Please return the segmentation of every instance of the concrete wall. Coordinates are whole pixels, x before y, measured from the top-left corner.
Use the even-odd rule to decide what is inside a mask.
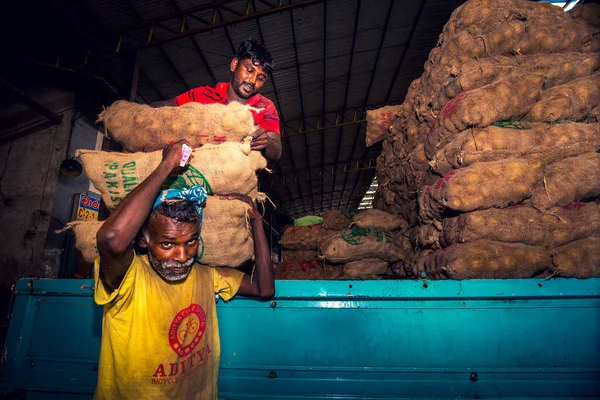
[[[30,108],[19,103],[3,111],[0,117],[8,117],[15,121],[12,127],[0,133],[0,228],[0,288],[10,287],[19,277],[36,277],[53,276],[54,271],[48,270],[44,263],[44,248],[53,209],[60,164],[66,157],[73,110],[74,94],[48,88],[35,88],[27,95],[63,118],[61,124],[49,126],[45,118],[36,113],[32,114]]]

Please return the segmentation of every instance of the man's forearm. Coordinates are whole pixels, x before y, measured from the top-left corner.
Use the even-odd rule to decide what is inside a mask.
[[[275,134],[268,134],[269,138],[268,137],[267,145],[264,150],[264,154],[267,159],[274,161],[278,161],[281,156],[282,152],[282,145],[281,140],[278,134],[274,133]]]
[[[275,291],[274,286],[273,270],[271,262],[270,252],[263,226],[262,218],[256,218],[252,224],[254,236],[254,243],[256,259],[256,277],[261,297],[273,297]]]

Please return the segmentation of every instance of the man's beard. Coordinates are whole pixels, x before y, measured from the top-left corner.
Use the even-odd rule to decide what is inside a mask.
[[[181,280],[185,278],[189,275],[191,268],[195,260],[193,256],[188,260],[182,263],[174,260],[168,261],[160,261],[153,255],[151,251],[148,251],[148,257],[150,264],[155,271],[166,281],[173,282]],[[183,269],[183,271],[176,271],[173,269]]]
[[[245,100],[249,99],[251,97],[255,94],[255,86],[248,82],[243,82],[238,78],[236,77],[235,73],[232,73],[232,82],[231,84],[235,94],[241,98]],[[248,94],[243,93],[240,89],[243,84],[250,85],[252,88],[252,93]]]

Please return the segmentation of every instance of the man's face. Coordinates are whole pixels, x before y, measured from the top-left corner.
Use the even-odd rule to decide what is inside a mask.
[[[232,74],[231,83],[232,88],[237,96],[244,100],[248,99],[258,92],[267,80],[267,75],[262,66],[253,63],[252,60],[247,58],[240,61],[235,57],[231,64],[231,70]]]
[[[144,236],[140,242],[140,246],[148,248],[148,255],[149,261],[154,270],[165,280],[171,282],[182,280],[188,276],[194,263],[199,243],[198,222],[190,223],[178,222],[161,214],[155,213],[148,222]]]

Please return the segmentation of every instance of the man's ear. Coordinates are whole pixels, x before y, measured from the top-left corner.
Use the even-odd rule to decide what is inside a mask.
[[[148,248],[148,244],[146,240],[144,235],[142,234],[140,234],[138,238],[137,243],[140,248],[144,248],[144,249]]]
[[[238,61],[237,57],[234,57],[231,62],[230,67],[230,71],[233,72],[234,72],[237,67],[239,60]]]

